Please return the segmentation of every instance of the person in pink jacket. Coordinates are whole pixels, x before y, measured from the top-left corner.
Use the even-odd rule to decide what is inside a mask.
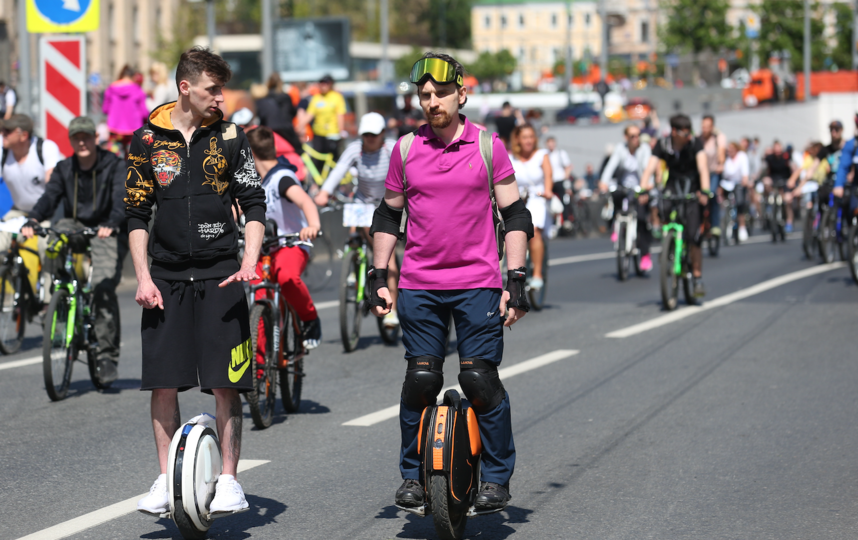
[[[129,65],[125,65],[120,72],[118,79],[105,90],[102,109],[107,118],[107,125],[110,132],[109,149],[120,157],[124,158],[131,140],[132,134],[146,122],[149,112],[146,106],[146,95],[140,86],[133,81],[134,71]]]

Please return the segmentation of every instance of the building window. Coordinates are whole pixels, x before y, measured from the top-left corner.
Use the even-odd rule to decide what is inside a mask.
[[[532,47],[531,50],[531,58],[532,62],[537,60],[539,56],[538,51],[538,47]]]
[[[568,25],[571,29],[574,25],[574,15],[570,13],[568,15]]]
[[[526,58],[526,51],[524,47],[519,47],[518,50],[518,60],[523,62]]]
[[[524,14],[519,14],[519,28],[525,28],[525,18]]]
[[[500,25],[502,29],[506,29],[507,27],[507,19],[505,15],[501,15],[500,20]]]
[[[132,11],[132,32],[133,42],[136,46],[140,44],[140,30],[139,11],[138,6],[134,5]]]
[[[114,18],[115,18],[114,11],[115,9],[112,3],[108,5],[107,23],[108,27],[108,37],[111,42],[115,42],[116,36]]]
[[[552,14],[551,17],[551,26],[552,28],[556,28],[557,26],[557,21],[558,19],[556,14]]]
[[[488,29],[491,28],[491,17],[487,15],[484,18],[484,28]]]
[[[640,27],[640,34],[642,43],[649,43],[649,25],[648,21],[642,21]]]
[[[591,14],[587,13],[584,18],[585,27],[590,27],[591,23]]]
[[[552,57],[551,61],[553,65],[554,64],[559,61],[562,60],[561,54],[561,50],[559,47],[555,47],[553,48],[552,49]]]

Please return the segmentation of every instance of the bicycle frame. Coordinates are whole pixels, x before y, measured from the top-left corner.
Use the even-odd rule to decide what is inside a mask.
[[[274,315],[272,339],[275,344],[279,347],[281,340],[281,324],[285,317],[285,311],[290,308],[281,293],[279,285],[271,280],[270,272],[271,264],[271,254],[266,254],[261,256],[261,260],[263,265],[262,272],[262,282],[255,285],[250,285],[251,303],[251,307],[256,304],[264,304],[268,305]],[[287,363],[290,361],[295,361],[305,356],[303,351],[290,358],[286,356],[287,351],[280,347],[280,352],[278,360],[278,368],[283,369],[287,367],[282,360],[285,358]],[[266,294],[265,298],[256,299],[256,291],[261,289],[265,290]]]
[[[352,251],[356,250],[358,252],[359,264],[357,281],[356,303],[360,304],[364,299],[368,258],[365,244],[363,241],[359,244],[352,239],[350,239],[346,244],[343,252],[344,256]],[[353,248],[352,244],[357,244]]]
[[[663,236],[666,236],[671,231],[676,231],[674,266],[674,275],[680,275],[682,270],[682,258],[685,248],[683,238],[684,226],[681,224],[674,221],[677,212],[673,210],[670,217],[671,222],[662,226]]]

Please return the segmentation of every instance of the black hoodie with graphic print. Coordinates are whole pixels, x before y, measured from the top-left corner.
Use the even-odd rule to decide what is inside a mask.
[[[139,229],[147,230],[153,205],[157,205],[155,221],[150,234],[148,252],[152,259],[151,276],[155,278],[170,280],[195,280],[224,278],[238,271],[238,228],[233,218],[232,206],[237,202],[248,221],[265,222],[265,197],[245,133],[234,124],[222,120],[222,114],[205,122],[194,132],[188,145],[181,133],[173,127],[170,115],[176,104],[168,103],[157,108],[150,114],[147,124],[134,133],[127,158],[126,205],[129,232]]]

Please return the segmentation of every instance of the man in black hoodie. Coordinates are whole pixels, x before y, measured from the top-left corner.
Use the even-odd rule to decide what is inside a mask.
[[[248,504],[236,477],[241,441],[242,407],[239,394],[251,390],[256,369],[249,369],[252,357],[248,307],[242,283],[257,279],[255,269],[264,232],[265,198],[246,137],[236,125],[222,120],[223,87],[232,75],[228,63],[207,49],[195,48],[183,53],[177,68],[178,101],[160,106],[150,114],[147,124],[134,133],[129,152],[125,202],[130,234],[130,246],[138,282],[136,300],[142,307],[142,390],[152,390],[151,413],[161,473],[147,496],[138,502],[139,511],[158,516],[169,509],[166,477],[169,447],[173,434],[181,425],[177,393],[199,385],[203,392],[215,395],[217,429],[223,454],[223,468],[209,509],[214,517],[248,510]],[[238,226],[232,216],[236,203],[246,217],[246,244],[241,266],[238,261]],[[150,233],[148,225],[154,203],[158,210]],[[147,244],[152,263],[150,268],[147,261]]]
[[[52,217],[60,203],[64,202],[64,218],[54,227],[61,230],[77,230],[86,227],[98,227],[98,238],[91,238],[92,276],[95,312],[95,331],[98,342],[98,377],[106,387],[116,379],[120,350],[120,312],[115,290],[121,278],[122,261],[127,253],[127,236],[115,236],[125,223],[124,198],[125,165],[119,157],[97,146],[95,123],[87,117],[77,117],[70,122],[68,132],[74,155],[56,164],[44,192],[28,215],[29,221],[21,230],[26,239],[32,237],[38,224]]]

